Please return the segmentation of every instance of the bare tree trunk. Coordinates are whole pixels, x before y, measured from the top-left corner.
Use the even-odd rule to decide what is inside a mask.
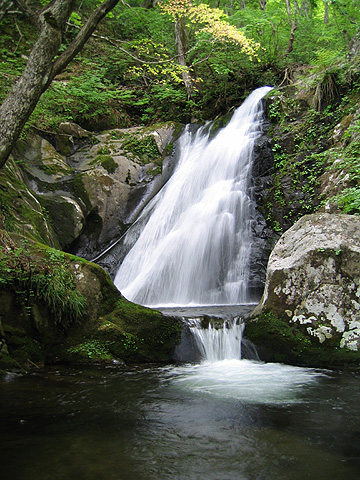
[[[189,72],[189,69],[186,63],[186,55],[188,44],[188,36],[184,17],[176,18],[175,29],[176,41],[178,53],[178,61],[182,68],[182,76],[185,86],[187,94],[187,98],[190,99],[194,92],[194,87],[193,80]]]
[[[61,45],[62,35],[73,7],[73,0],[56,0],[39,15],[39,36],[30,54],[28,62],[22,75],[0,107],[0,168],[5,164],[26,122],[36,106],[42,93],[46,90],[55,76],[60,73],[82,48],[96,27],[98,22],[117,4],[119,0],[105,0],[94,12],[71,44],[58,58],[54,63],[53,59],[57,54]]]
[[[295,31],[297,27],[297,26],[292,17],[291,6],[290,2],[289,0],[285,0],[287,13],[289,22],[291,27],[290,34],[288,42],[287,51],[286,49],[285,55],[290,54],[293,49],[293,45],[295,37]]]
[[[326,0],[324,0],[324,23],[327,24],[329,23],[329,10],[328,6],[329,8],[328,1]]]

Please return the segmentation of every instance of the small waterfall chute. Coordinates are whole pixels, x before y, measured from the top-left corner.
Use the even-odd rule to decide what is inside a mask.
[[[224,360],[240,360],[242,354],[241,350],[242,346],[242,340],[244,325],[238,317],[223,321],[222,326],[216,326],[214,322],[209,322],[207,328],[203,328],[199,319],[188,319],[187,322],[203,361],[211,363]]]

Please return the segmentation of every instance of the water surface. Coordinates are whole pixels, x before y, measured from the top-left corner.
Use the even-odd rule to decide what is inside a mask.
[[[0,448],[2,480],[102,480],[185,480],[322,479],[354,480],[360,478],[360,378],[355,374],[295,368],[277,364],[264,364],[247,360],[226,360],[222,362],[160,367],[94,367],[80,370],[73,368],[51,369],[22,376],[8,375],[0,381]]]

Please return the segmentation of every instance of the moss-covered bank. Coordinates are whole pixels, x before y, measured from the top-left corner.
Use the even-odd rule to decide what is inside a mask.
[[[180,339],[181,324],[179,320],[164,316],[159,312],[133,304],[124,299],[113,284],[108,274],[100,267],[75,256],[61,252],[15,234],[10,235],[4,231],[0,231],[0,370],[27,368],[34,365],[58,362],[85,362],[121,360],[135,362],[163,362],[171,360],[174,349]]]
[[[255,320],[247,321],[244,335],[253,342],[256,346],[261,359],[268,362],[278,362],[300,366],[306,366],[324,368],[342,368],[359,369],[359,353],[355,352],[339,347],[339,338],[335,336],[324,345],[320,344],[318,339],[308,335],[305,328],[300,328],[295,324],[291,325],[286,319],[279,318],[270,312],[259,315]]]

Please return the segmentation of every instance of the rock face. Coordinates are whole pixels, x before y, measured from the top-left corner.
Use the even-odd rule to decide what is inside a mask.
[[[22,165],[21,175],[30,192],[33,192],[40,203],[59,242],[52,242],[61,248],[88,259],[94,258],[120,236],[126,225],[132,221],[131,214],[142,199],[160,188],[166,179],[166,173],[162,172],[162,163],[168,152],[172,149],[170,145],[175,127],[174,123],[160,124],[150,129],[136,127],[129,129],[115,129],[98,135],[84,130],[72,123],[63,123],[55,137],[47,139],[32,135],[19,142],[14,154],[15,160]]]
[[[252,241],[251,252],[250,277],[249,282],[251,292],[254,298],[259,298],[263,290],[266,273],[266,267],[267,261],[273,246],[274,230],[268,226],[266,221],[261,211],[257,208],[252,224],[253,242]],[[269,122],[264,122],[264,132],[255,142],[253,153],[253,161],[251,181],[250,187],[252,196],[255,200],[257,205],[262,205],[267,194],[273,183],[270,173],[273,165],[273,158],[270,140],[266,134],[270,126]]]
[[[303,217],[279,239],[269,259],[265,289],[260,303],[255,309],[252,315],[256,323],[250,322],[247,332],[253,340],[272,350],[272,354],[283,347],[282,343],[271,342],[276,335],[285,335],[281,327],[271,325],[271,318],[290,327],[293,338],[288,340],[296,343],[296,336],[300,342],[306,343],[293,356],[292,363],[326,364],[325,358],[322,352],[331,352],[332,363],[337,363],[336,354],[343,358],[346,351],[350,353],[349,360],[354,361],[355,356],[360,360],[360,220],[358,216],[330,214],[314,214]],[[264,330],[262,335],[255,329],[262,325]],[[268,334],[272,335],[272,339],[265,339]],[[313,348],[318,349],[317,355]]]

